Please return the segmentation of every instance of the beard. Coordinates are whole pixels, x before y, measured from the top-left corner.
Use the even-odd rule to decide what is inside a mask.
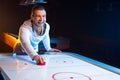
[[[45,22],[37,21],[39,22],[35,22],[35,25],[39,27],[43,26]]]

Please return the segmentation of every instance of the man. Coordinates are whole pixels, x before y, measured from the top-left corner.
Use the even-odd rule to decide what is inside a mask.
[[[18,40],[14,48],[14,51],[12,52],[21,53],[27,53],[31,58],[32,59],[36,61],[37,63],[41,62],[39,63],[43,63],[44,61],[43,57],[39,55],[38,55],[37,51],[38,53],[38,44],[42,41],[46,50],[48,51],[59,52],[60,50],[52,48],[51,48],[50,44],[49,31],[50,27],[48,23],[46,21],[46,11],[44,7],[39,5],[35,5],[35,7],[34,5],[31,11],[31,17],[30,19],[25,21],[21,26],[19,30],[19,35]]]

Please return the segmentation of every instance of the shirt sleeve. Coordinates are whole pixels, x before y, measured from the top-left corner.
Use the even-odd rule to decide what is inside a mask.
[[[32,60],[36,54],[37,55],[39,54],[36,52],[35,51],[31,45],[30,42],[30,38],[29,40],[30,36],[29,38],[30,34],[29,30],[23,27],[21,27],[19,33],[19,38],[22,46],[25,51],[31,58]]]
[[[46,28],[47,26],[44,39],[42,40],[43,42],[43,44],[46,50],[49,51],[51,48],[50,43],[50,39],[49,32],[50,28],[49,24],[46,24]]]

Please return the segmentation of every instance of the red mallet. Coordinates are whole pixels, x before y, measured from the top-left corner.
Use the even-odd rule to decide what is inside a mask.
[[[47,63],[45,62],[41,63],[40,61],[39,63],[36,64],[38,65],[43,66]]]

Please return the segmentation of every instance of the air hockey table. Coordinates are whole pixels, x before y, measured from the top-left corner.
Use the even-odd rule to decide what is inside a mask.
[[[106,64],[92,59],[81,55],[76,53],[70,52],[46,52],[38,55],[44,56],[43,57],[45,58],[46,65],[36,65],[36,62],[31,60],[29,56],[24,54],[9,53],[7,54],[0,54],[0,70],[1,74],[4,79],[5,80],[120,80],[120,69],[117,68]]]

